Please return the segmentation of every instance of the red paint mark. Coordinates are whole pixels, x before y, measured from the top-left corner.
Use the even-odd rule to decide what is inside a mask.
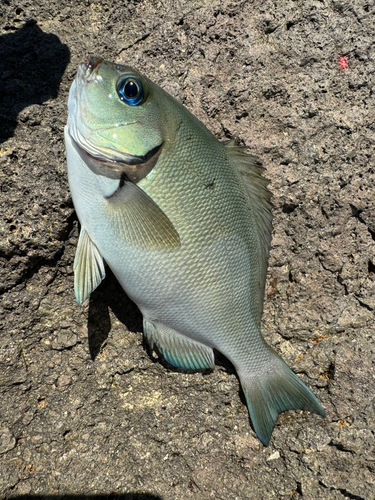
[[[339,64],[338,62],[340,68],[344,69],[348,69],[349,65],[348,64],[348,57],[346,56],[340,56]]]

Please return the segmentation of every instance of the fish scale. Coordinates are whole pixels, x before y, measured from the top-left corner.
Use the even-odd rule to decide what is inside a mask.
[[[214,368],[214,348],[222,352],[235,366],[243,388],[254,429],[262,442],[267,445],[278,416],[284,409],[303,408],[324,416],[324,411],[316,398],[263,339],[260,328],[271,230],[270,195],[256,159],[230,143],[220,143],[188,110],[144,76],[128,66],[121,66],[92,57],[87,64],[81,65],[70,91],[68,124],[65,131],[69,183],[75,208],[82,227],[75,260],[75,291],[78,303],[82,303],[105,276],[103,261],[109,266],[128,295],[138,306],[144,317],[144,333],[151,347],[155,346],[171,364],[184,369]],[[131,82],[131,93],[127,94],[127,82]]]

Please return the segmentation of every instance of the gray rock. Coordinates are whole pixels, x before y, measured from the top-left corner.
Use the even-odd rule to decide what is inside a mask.
[[[0,454],[3,454],[13,449],[16,445],[16,440],[9,429],[6,427],[0,427]]]
[[[0,396],[0,499],[32,495],[121,495],[137,499],[314,500],[374,499],[375,351],[374,329],[375,285],[374,109],[373,4],[363,0],[324,2],[221,1],[111,2],[107,0],[82,2],[22,0],[2,4],[0,59],[0,276]],[[275,220],[263,323],[264,336],[317,395],[327,411],[327,420],[300,411],[282,414],[267,450],[255,439],[233,367],[219,353],[214,373],[185,373],[175,370],[148,352],[142,342],[140,313],[124,294],[111,273],[81,310],[74,301],[72,267],[79,229],[68,190],[63,139],[68,91],[79,62],[92,53],[136,66],[183,103],[221,139],[235,138],[262,159],[273,195]],[[347,57],[348,69],[339,66],[341,56]]]

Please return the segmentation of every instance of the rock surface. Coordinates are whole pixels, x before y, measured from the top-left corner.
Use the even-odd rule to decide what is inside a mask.
[[[0,498],[49,498],[91,497],[153,500],[192,499],[258,500],[279,499],[370,500],[375,498],[374,428],[375,424],[375,221],[374,170],[375,118],[374,3],[367,0],[298,1],[140,0],[127,1],[7,0],[1,3],[0,84],[0,293]],[[275,215],[263,326],[265,337],[313,390],[327,411],[327,419],[300,412],[283,413],[267,449],[254,436],[233,367],[219,354],[214,373],[181,373],[150,354],[142,343],[140,314],[110,274],[82,310],[74,303],[72,266],[79,228],[68,190],[63,138],[68,90],[79,64],[89,53],[136,66],[187,106],[221,139],[234,138],[260,157],[270,179]]]

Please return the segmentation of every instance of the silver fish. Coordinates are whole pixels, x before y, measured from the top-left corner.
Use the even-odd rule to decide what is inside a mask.
[[[144,317],[144,334],[151,347],[155,345],[169,363],[184,370],[214,369],[214,348],[223,353],[235,366],[243,388],[253,426],[260,440],[267,446],[279,413],[289,409],[305,409],[324,416],[324,411],[317,399],[284,362],[265,342],[261,334],[261,322],[268,257],[272,232],[270,195],[258,161],[230,142],[221,144],[196,117],[161,88],[132,68],[91,57],[87,64],[81,64],[69,95],[69,115],[65,136],[69,182],[76,211],[82,227],[74,264],[76,298],[80,305],[105,277],[105,260],[128,295],[138,306]]]

